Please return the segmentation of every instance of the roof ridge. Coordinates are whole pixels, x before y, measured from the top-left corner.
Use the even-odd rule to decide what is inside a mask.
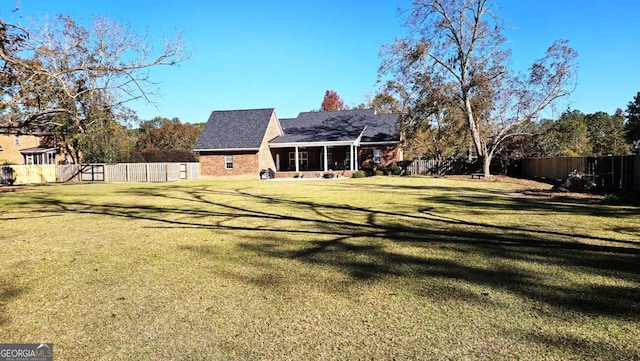
[[[270,110],[272,111],[276,109],[272,107],[270,108],[254,108],[240,109],[236,109],[216,110],[211,111],[213,112],[234,112],[253,111],[265,111]]]

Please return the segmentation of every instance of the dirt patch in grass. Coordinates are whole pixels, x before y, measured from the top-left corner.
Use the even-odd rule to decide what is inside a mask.
[[[0,193],[5,193],[18,192],[23,190],[23,188],[19,187],[0,187]]]
[[[591,203],[601,202],[605,200],[605,196],[601,194],[588,193],[584,192],[570,192],[553,190],[553,185],[543,182],[533,180],[497,175],[492,176],[491,180],[471,180],[469,176],[465,175],[456,175],[452,176],[447,176],[448,179],[463,180],[478,182],[487,182],[508,183],[517,185],[519,187],[516,191],[516,193],[537,197],[564,199],[580,201]]]

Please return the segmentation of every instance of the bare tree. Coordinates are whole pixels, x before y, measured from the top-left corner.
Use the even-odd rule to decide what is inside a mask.
[[[489,177],[491,159],[502,149],[502,141],[521,132],[521,125],[536,119],[540,112],[559,98],[567,95],[575,88],[576,62],[577,53],[564,40],[557,41],[548,48],[544,57],[535,61],[527,75],[517,74],[507,67],[511,53],[504,47],[505,39],[502,33],[502,22],[492,11],[487,0],[414,0],[406,23],[413,30],[410,36],[404,39],[398,39],[392,44],[383,48],[382,53],[385,58],[380,71],[384,74],[390,73],[419,95],[425,87],[424,82],[436,80],[436,84],[447,86],[454,85],[456,105],[463,113],[477,154],[482,160],[482,171]]]
[[[76,162],[81,162],[81,150],[77,148],[78,142],[75,138],[93,126],[109,121],[135,119],[135,113],[126,106],[131,102],[140,99],[152,103],[155,84],[151,81],[150,70],[157,66],[174,65],[186,59],[180,34],[174,39],[165,39],[160,49],[155,49],[145,35],[139,36],[132,29],[99,16],[94,18],[92,27],[86,28],[78,24],[68,16],[61,16],[52,22],[46,22],[30,30],[0,21],[0,59],[2,68],[0,110],[0,128],[15,132],[27,132],[40,128],[52,129],[62,137],[68,152]]]

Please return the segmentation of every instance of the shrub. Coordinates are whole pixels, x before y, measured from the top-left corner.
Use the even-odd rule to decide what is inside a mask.
[[[402,171],[402,170],[398,165],[394,165],[389,168],[389,172],[393,175],[400,175]]]
[[[140,157],[146,162],[152,163],[153,162],[195,162],[197,161],[193,152],[184,150],[174,149],[149,149],[143,151],[136,155],[132,155],[132,158],[136,158]]]
[[[571,191],[576,192],[587,192],[595,188],[596,184],[582,173],[582,172],[578,170],[573,170],[561,183],[554,185],[553,190],[567,192]]]
[[[384,172],[380,170],[376,170],[375,173],[376,176],[382,176],[386,174]]]
[[[364,167],[366,168],[361,168],[358,170],[364,172],[365,176],[369,177],[370,176],[374,176],[375,174],[375,173],[374,169],[369,167]]]
[[[388,175],[388,171],[387,167],[383,166],[379,166],[381,167],[378,167],[376,171],[376,175],[378,175],[378,172],[382,172],[382,175]]]
[[[13,168],[9,166],[4,166],[0,168],[0,185],[13,185],[16,179]]]
[[[366,177],[366,175],[365,171],[361,170],[360,170],[353,172],[353,178],[362,178]]]

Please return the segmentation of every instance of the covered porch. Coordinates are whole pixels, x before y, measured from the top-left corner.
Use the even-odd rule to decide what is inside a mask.
[[[358,169],[358,142],[314,144],[271,144],[270,148],[274,163],[276,166],[276,177],[285,175],[283,173],[290,173],[293,175],[297,175],[301,173],[318,175],[318,173],[332,173],[339,174],[347,172],[351,174]]]
[[[56,164],[56,156],[58,149],[54,147],[48,148],[34,147],[20,150],[20,154],[22,155],[23,159],[23,164],[28,165],[43,165]]]

